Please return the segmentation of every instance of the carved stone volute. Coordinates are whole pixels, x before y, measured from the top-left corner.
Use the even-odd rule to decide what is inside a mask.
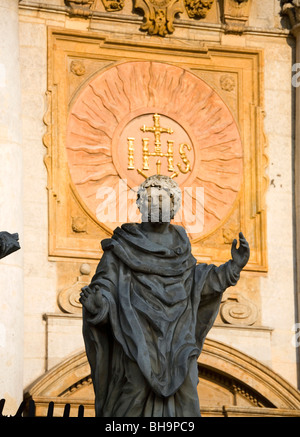
[[[244,297],[239,293],[234,291],[229,294],[222,302],[220,310],[220,313],[222,321],[227,324],[234,325],[250,326],[254,324],[257,320],[258,316],[258,311],[256,305],[252,302]]]
[[[73,284],[59,291],[58,298],[58,304],[61,310],[66,313],[75,314],[82,314],[82,309],[81,304],[79,301],[79,296],[81,289],[85,286],[89,284],[91,278],[89,276],[91,272],[90,264],[84,262],[80,267],[80,276],[77,277]]]

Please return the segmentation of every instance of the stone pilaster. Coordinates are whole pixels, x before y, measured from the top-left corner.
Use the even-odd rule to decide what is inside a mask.
[[[300,321],[300,80],[296,80],[300,70],[300,0],[294,0],[288,1],[282,1],[282,15],[286,15],[289,19],[291,26],[291,33],[295,36],[296,42],[296,62],[293,66],[293,71],[295,75],[292,82],[295,87],[295,157],[294,161],[295,193],[295,215],[296,237],[296,250],[297,280],[297,304],[298,324]],[[299,368],[298,377],[298,384],[300,387],[300,370]],[[300,352],[298,347],[298,357],[300,357]]]
[[[19,233],[21,241],[23,236],[22,189],[21,106],[20,74],[19,67],[18,1],[19,0],[0,0],[0,51],[1,55],[0,64],[0,161],[1,165],[0,178],[0,231],[6,231],[12,233]],[[0,394],[0,398],[6,398],[4,414],[14,414],[22,398],[23,393],[23,265],[22,256],[23,250],[19,250],[0,260]]]

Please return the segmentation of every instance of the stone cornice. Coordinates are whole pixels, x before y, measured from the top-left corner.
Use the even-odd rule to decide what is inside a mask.
[[[65,15],[69,15],[68,8],[67,6],[52,5],[45,2],[38,2],[34,0],[20,0],[19,5],[19,10],[38,10],[42,12],[56,13]],[[93,21],[109,21],[113,22],[141,24],[143,19],[139,16],[119,14],[118,13],[112,14],[106,12],[94,11],[92,17]],[[188,27],[200,30],[225,33],[225,24],[221,23],[219,24],[182,19],[175,19],[174,22],[178,28],[184,28]],[[286,29],[256,27],[245,25],[244,34],[261,35],[268,37],[280,37],[285,38],[289,36],[290,31]]]

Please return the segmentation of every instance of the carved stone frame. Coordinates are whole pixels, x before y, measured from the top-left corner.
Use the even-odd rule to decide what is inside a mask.
[[[267,272],[266,224],[265,195],[268,183],[265,171],[268,162],[266,152],[267,144],[263,127],[264,114],[262,65],[264,53],[260,50],[230,48],[215,46],[189,48],[172,45],[120,40],[102,36],[97,33],[87,33],[48,28],[48,86],[47,91],[48,107],[44,119],[47,129],[43,141],[47,150],[45,161],[48,173],[49,235],[49,257],[55,259],[71,259],[97,261],[101,256],[100,240],[110,236],[110,231],[93,217],[78,198],[70,177],[66,156],[65,144],[67,120],[70,102],[80,91],[89,79],[106,67],[122,61],[147,60],[160,61],[179,66],[189,70],[207,82],[221,97],[230,109],[239,127],[243,144],[244,164],[244,182],[230,215],[214,230],[204,238],[192,243],[193,253],[199,262],[213,262],[217,264],[227,261],[230,257],[231,242],[241,229],[249,241],[251,248],[251,259],[247,266],[250,271]]]

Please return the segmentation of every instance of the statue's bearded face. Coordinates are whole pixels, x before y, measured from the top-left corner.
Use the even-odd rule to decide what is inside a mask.
[[[142,203],[140,205],[140,211],[142,215],[142,222],[161,223],[170,222],[174,217],[174,199],[172,194],[164,189],[157,187],[147,187],[147,196],[144,196]]]

